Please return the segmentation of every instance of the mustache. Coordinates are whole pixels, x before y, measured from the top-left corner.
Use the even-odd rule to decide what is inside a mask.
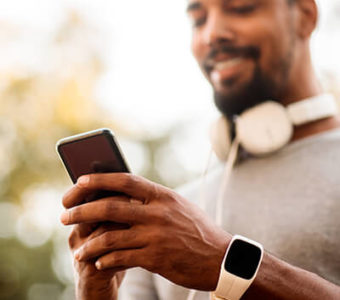
[[[228,45],[224,44],[220,45],[212,48],[206,57],[204,61],[204,65],[206,69],[207,69],[211,68],[215,61],[216,56],[223,54],[227,54],[227,55],[244,57],[248,58],[257,59],[260,57],[260,51],[258,47],[252,46],[237,47],[229,44]]]

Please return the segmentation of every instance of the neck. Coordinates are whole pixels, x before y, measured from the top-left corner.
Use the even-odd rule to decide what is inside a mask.
[[[323,92],[321,85],[318,80],[312,65],[311,59],[309,51],[306,51],[297,59],[301,62],[291,69],[291,77],[280,101],[284,106],[307,99],[308,98],[316,96]],[[336,116],[320,120],[299,126],[295,126],[293,136],[291,141],[295,141],[304,138],[330,130],[340,127],[340,117]]]
[[[320,83],[317,78],[314,70],[311,63],[309,58],[307,63],[299,65],[299,69],[295,69],[293,68],[291,72],[294,75],[290,80],[284,91],[281,96],[281,103],[285,106],[297,102],[301,101],[307,98],[313,97],[323,93],[323,90]],[[304,65],[304,67],[301,66]]]

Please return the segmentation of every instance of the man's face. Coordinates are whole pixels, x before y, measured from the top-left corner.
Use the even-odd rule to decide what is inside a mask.
[[[214,90],[216,105],[225,115],[229,116],[240,113],[246,109],[266,100],[280,100],[280,96],[285,89],[294,57],[295,39],[295,34],[293,18],[293,4],[289,5],[287,0],[189,0],[187,10],[193,26],[192,50],[204,74],[210,82]]]

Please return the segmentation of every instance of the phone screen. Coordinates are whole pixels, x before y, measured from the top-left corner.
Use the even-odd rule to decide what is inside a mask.
[[[58,151],[74,184],[79,177],[86,174],[97,173],[126,172],[130,172],[125,162],[113,137],[109,131],[104,131],[96,135],[82,138],[72,141],[63,143],[58,146]]]

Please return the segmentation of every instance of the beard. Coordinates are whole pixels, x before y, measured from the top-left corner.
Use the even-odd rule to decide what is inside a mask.
[[[223,83],[226,87],[230,88],[231,92],[227,94],[214,91],[214,101],[216,106],[221,113],[227,117],[231,118],[236,115],[240,115],[242,113],[246,110],[252,107],[264,102],[268,100],[277,101],[278,95],[278,88],[276,84],[273,79],[268,76],[264,75],[261,71],[259,67],[256,67],[252,79],[238,87],[235,91],[232,90],[232,86],[234,83],[235,79],[228,80]]]
[[[237,87],[233,87],[237,78],[227,80],[222,84],[231,92],[225,93],[220,93],[214,90],[214,102],[219,111],[229,119],[242,113],[246,110],[257,105],[269,100],[279,102],[287,84],[289,72],[291,68],[292,60],[292,51],[288,51],[284,57],[272,64],[271,74],[265,74],[259,64],[259,59],[261,55],[260,50],[254,47],[237,48],[231,47],[223,47],[219,50],[222,51],[232,53],[240,53],[244,56],[253,59],[256,64],[252,78],[247,82]],[[211,57],[216,54],[212,53]]]

